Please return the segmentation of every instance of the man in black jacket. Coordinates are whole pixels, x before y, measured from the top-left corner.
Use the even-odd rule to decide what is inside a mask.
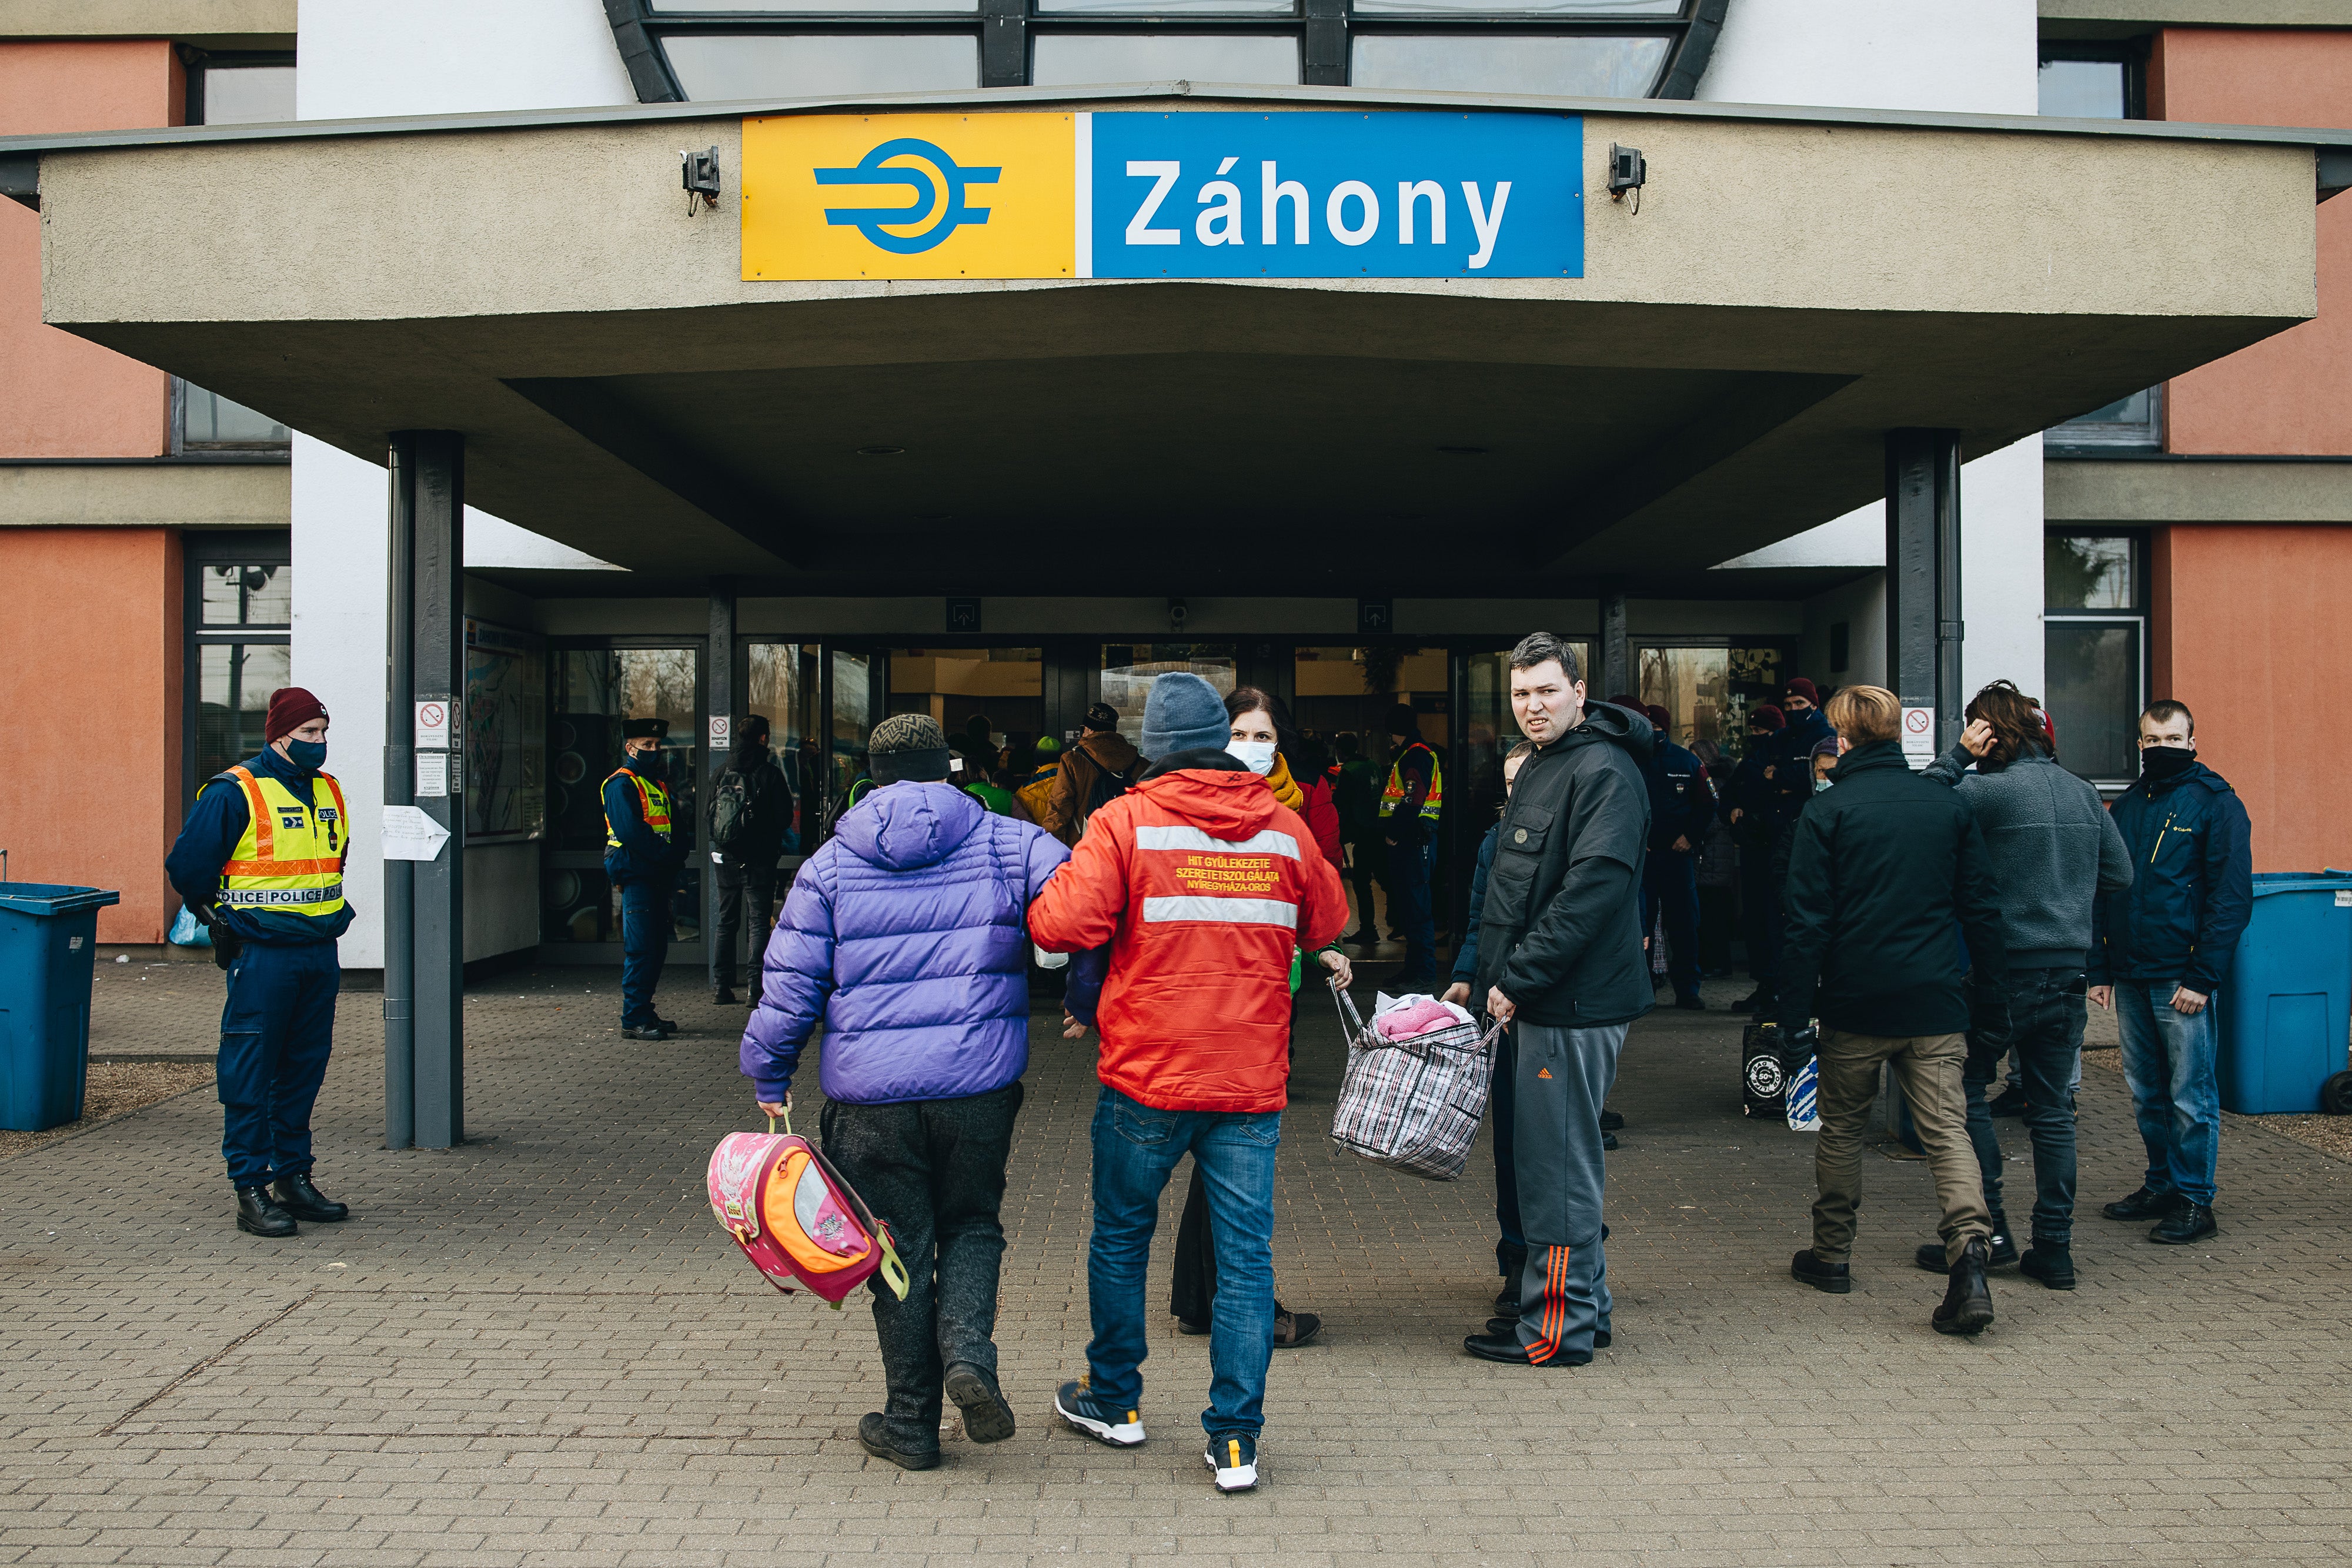
[[[1512,1024],[1516,1039],[1513,1092],[1514,1155],[1527,1260],[1506,1310],[1465,1343],[1470,1355],[1515,1365],[1581,1365],[1612,1342],[1612,1299],[1605,1281],[1603,1134],[1599,1121],[1631,1022],[1652,1009],[1654,996],[1641,939],[1641,876],[1651,818],[1644,768],[1653,747],[1653,728],[1643,715],[1607,704],[1587,706],[1574,651],[1550,632],[1527,636],[1511,653],[1513,715],[1537,750],[1523,763],[1500,826],[1480,920],[1477,988],[1492,1015]]]
[[[1945,1217],[1939,1228],[1950,1272],[1947,1297],[1930,1321],[1938,1333],[1975,1334],[1993,1320],[1987,1278],[1991,1225],[1969,1133],[1963,1072],[1970,1049],[2006,1051],[2006,956],[1996,883],[1981,831],[1969,807],[1950,789],[1914,776],[1900,751],[1901,705],[1885,688],[1860,685],[1839,691],[1827,708],[1840,754],[1832,788],[1808,803],[1796,825],[1785,889],[1787,924],[1777,999],[1784,1033],[1794,1044],[1814,1043],[1819,1063],[1818,1200],[1812,1208],[1814,1244],[1794,1255],[1792,1277],[1834,1294],[1852,1290],[1849,1264],[1860,1197],[1862,1141],[1883,1064],[1891,1066],[1912,1112]],[[1957,920],[1974,967],[1974,991],[1966,989],[1952,932]],[[1971,997],[1983,1013],[1971,1021]]]
[[[745,908],[749,904],[751,936],[749,1001],[758,1004],[763,953],[774,918],[778,861],[794,817],[794,798],[770,750],[771,724],[765,716],[753,715],[713,790],[709,808],[710,857],[719,895],[718,927],[711,957],[714,1003],[732,1006]],[[722,801],[728,805],[728,842],[719,843]]]
[[[1650,704],[1644,710],[1656,737],[1645,772],[1653,822],[1644,876],[1643,929],[1647,934],[1659,930],[1661,911],[1671,978],[1679,1009],[1703,1010],[1699,986],[1697,861],[1699,849],[1717,807],[1701,759],[1671,739],[1666,708]]]

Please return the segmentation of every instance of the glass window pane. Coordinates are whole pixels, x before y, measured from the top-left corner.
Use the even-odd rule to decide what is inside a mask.
[[[2061,764],[2084,779],[2126,779],[2137,774],[2137,718],[2141,704],[2140,627],[2137,622],[2105,624],[2053,622],[2045,623],[2045,706],[2055,725]]]
[[[650,10],[658,13],[751,13],[840,15],[845,13],[976,14],[979,0],[651,0]]]
[[[185,384],[184,399],[183,440],[186,444],[287,444],[291,441],[289,428],[266,415],[192,384]]]
[[[284,565],[213,565],[199,569],[200,623],[205,626],[290,625],[290,568]]]
[[[1294,0],[1038,0],[1035,9],[1039,15],[1120,15],[1172,16],[1210,14],[1291,16],[1298,13]]]
[[[2045,604],[2052,610],[2131,609],[2137,607],[2133,572],[2133,541],[2127,537],[2052,537],[2045,538]]]
[[[951,745],[962,747],[969,737],[966,757],[982,752],[992,771],[997,770],[996,750],[1003,748],[1003,770],[1025,784],[1035,771],[1034,747],[1045,723],[1043,653],[1038,648],[908,648],[889,649],[887,680],[890,710],[894,713],[925,712],[940,722]]]
[[[1674,648],[1644,647],[1638,649],[1639,695],[1643,704],[1662,706],[1668,712],[1668,737],[1677,744],[1699,752],[1703,760],[1722,752],[1730,705],[1730,650],[1727,648]]]
[[[1653,90],[1668,57],[1672,42],[1664,37],[1539,36],[1470,36],[1457,35],[1370,35],[1358,37],[1353,43],[1352,86],[1601,98],[1644,98]]]
[[[296,119],[295,68],[290,65],[206,67],[203,71],[202,122],[208,125],[289,121]]]
[[[979,46],[976,37],[958,35],[832,35],[759,36],[698,34],[667,37],[662,44],[687,98],[697,100],[806,97],[976,88],[979,83]]]
[[[787,852],[803,852],[814,847],[814,836],[822,810],[823,769],[818,708],[822,683],[817,645],[797,643],[753,643],[749,650],[748,713],[766,717],[771,725],[771,749],[795,797],[794,843],[787,842]]]
[[[603,783],[618,767],[624,718],[661,717],[669,721],[666,741],[675,842],[692,849],[698,825],[696,798],[698,777],[700,727],[696,711],[698,651],[690,648],[564,651],[554,656],[556,687],[549,747],[553,755],[546,810],[550,847],[559,850],[603,850],[606,835],[600,794]]]
[[[1727,695],[1713,754],[1693,745],[1692,749],[1708,762],[1717,755],[1738,761],[1747,755],[1748,742],[1748,717],[1759,706],[1780,703],[1790,671],[1789,651],[1780,646],[1735,646],[1728,650]]]
[[[468,842],[537,839],[542,835],[546,818],[546,726],[545,655],[540,637],[467,618],[465,627],[464,782]]]
[[[198,789],[213,776],[257,754],[264,747],[263,728],[269,699],[276,691],[290,684],[290,647],[284,643],[207,643],[197,648],[198,678],[194,784]]]
[[[1119,714],[1119,733],[1131,743],[1140,744],[1143,710],[1152,681],[1160,674],[1186,670],[1203,677],[1222,695],[1229,695],[1236,684],[1236,647],[1232,644],[1105,644],[1101,651],[1101,700]]]
[[[867,745],[876,718],[873,664],[867,655],[835,650],[831,653],[833,687],[830,743],[830,801],[835,808],[846,800],[851,788],[868,769]]]
[[[1352,10],[1359,15],[1519,15],[1566,17],[1680,16],[1685,0],[1354,0]]]
[[[1184,34],[1046,34],[1036,37],[1033,45],[1032,82],[1038,86],[1061,86],[1180,79],[1213,82],[1288,85],[1300,81],[1300,42],[1295,36]]]
[[[2045,60],[2039,65],[2039,111],[2042,115],[2077,118],[2122,119],[2126,111],[2126,68],[2122,61]]]

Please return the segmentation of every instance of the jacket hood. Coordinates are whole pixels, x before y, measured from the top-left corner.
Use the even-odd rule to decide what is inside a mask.
[[[930,865],[943,859],[977,829],[988,812],[979,800],[955,785],[941,780],[889,785],[876,789],[840,820],[835,834],[848,852],[866,862],[893,872]]]
[[[1656,746],[1656,732],[1645,716],[1620,706],[1596,701],[1587,705],[1582,721],[1553,746],[1564,749],[1598,741],[1612,744],[1626,751],[1636,764],[1647,765]]]
[[[1234,763],[1235,771],[1196,765],[1139,782],[1133,791],[1216,839],[1247,840],[1272,823],[1278,803],[1265,779]]]

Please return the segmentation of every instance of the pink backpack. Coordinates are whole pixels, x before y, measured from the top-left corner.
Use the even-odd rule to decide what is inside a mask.
[[[788,1113],[783,1134],[770,1134],[732,1133],[719,1142],[708,1166],[708,1191],[715,1216],[764,1278],[786,1294],[802,1286],[839,1310],[845,1297],[878,1270],[888,1287],[903,1301],[909,1289],[908,1278],[893,1247],[887,1229],[811,1142],[791,1133]]]

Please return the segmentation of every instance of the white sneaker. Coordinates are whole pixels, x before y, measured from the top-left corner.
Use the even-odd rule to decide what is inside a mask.
[[[1140,1445],[1146,1438],[1138,1410],[1119,1408],[1096,1395],[1082,1378],[1061,1385],[1055,1397],[1055,1406],[1058,1414],[1075,1428],[1110,1446],[1125,1448]]]
[[[1256,1489],[1258,1479],[1255,1437],[1248,1435],[1234,1433],[1211,1437],[1203,1459],[1213,1473],[1215,1486],[1221,1492],[1229,1493]]]

